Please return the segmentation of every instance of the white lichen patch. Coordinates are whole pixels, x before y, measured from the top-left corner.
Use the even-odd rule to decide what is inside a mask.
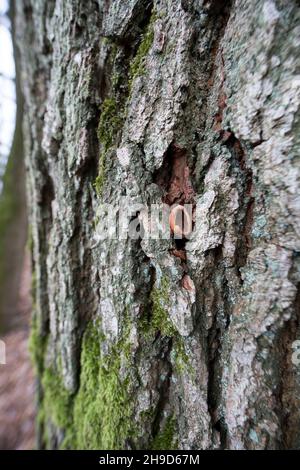
[[[117,148],[117,157],[121,166],[125,168],[130,164],[130,156],[129,151],[127,147]]]

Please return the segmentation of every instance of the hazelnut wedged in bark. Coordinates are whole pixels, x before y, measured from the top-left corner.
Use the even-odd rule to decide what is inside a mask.
[[[183,238],[187,237],[191,233],[192,229],[192,220],[190,216],[185,207],[181,205],[178,205],[172,209],[170,213],[169,220],[170,227],[172,232],[177,236]]]

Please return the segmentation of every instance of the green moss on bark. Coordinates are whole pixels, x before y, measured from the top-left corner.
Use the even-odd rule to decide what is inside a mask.
[[[97,193],[101,198],[105,181],[106,165],[106,157],[108,150],[116,144],[118,133],[122,126],[124,119],[123,107],[119,104],[115,98],[106,98],[103,104],[98,129],[98,139],[102,149],[99,160],[98,176],[95,181],[95,187]]]
[[[154,37],[154,30],[153,25],[156,18],[155,12],[152,15],[146,31],[140,44],[136,54],[130,65],[130,69],[129,76],[130,77],[129,84],[129,89],[131,89],[133,81],[138,76],[142,76],[145,72],[145,59],[153,43]]]
[[[122,337],[105,356],[100,349],[103,338],[99,324],[90,323],[83,337],[81,359],[80,387],[77,394],[73,395],[65,388],[60,370],[53,367],[44,368],[44,344],[40,344],[38,330],[34,321],[32,332],[31,346],[41,379],[41,400],[38,418],[40,428],[43,429],[43,439],[46,446],[50,446],[47,431],[49,427],[49,422],[54,424],[61,432],[64,437],[60,445],[60,449],[87,449],[102,450],[124,449],[128,438],[133,436],[133,428],[131,407],[132,401],[129,394],[131,381],[128,374],[121,380],[120,368],[126,366],[129,357],[130,347],[128,340],[128,329],[124,330]]]
[[[166,421],[163,430],[156,435],[152,443],[151,448],[153,450],[176,450],[178,447],[177,439],[175,439],[176,435],[176,421],[174,416],[169,416]]]
[[[120,340],[112,349],[108,355],[104,356],[100,349],[101,337],[98,326],[91,324],[85,334],[82,347],[81,364],[80,389],[75,401],[74,410],[74,425],[77,437],[76,448],[87,449],[106,449],[111,450],[124,448],[126,440],[129,436],[133,427],[131,421],[131,401],[129,395],[129,386],[130,382],[128,378],[121,380],[120,373],[121,361],[126,359],[128,351],[128,344],[125,338]]]
[[[161,280],[160,286],[153,288],[151,293],[152,309],[152,315],[151,328],[153,332],[160,331],[163,336],[173,337],[177,332],[175,327],[169,318],[168,309],[170,303],[169,299],[170,289],[168,278],[164,277]]]
[[[42,397],[37,418],[37,423],[43,434],[43,441],[46,448],[51,448],[49,441],[48,429],[49,421],[55,425],[63,434],[64,437],[59,446],[60,449],[74,449],[76,440],[76,431],[73,422],[73,403],[74,397],[65,387],[62,378],[60,369],[54,369],[53,367],[49,367],[44,370],[42,375],[41,375]]]
[[[36,314],[33,314],[31,322],[31,325],[29,341],[29,350],[31,357],[32,362],[37,374],[39,375],[42,374],[44,367],[44,358],[46,347],[47,342],[47,338],[42,335],[40,325]]]
[[[160,285],[154,286],[152,290],[150,295],[151,305],[151,317],[150,321],[143,319],[141,322],[141,330],[147,338],[152,338],[158,331],[164,336],[172,337],[176,335],[177,331],[175,327],[171,321],[169,317],[168,310],[170,303],[169,295],[170,291],[169,280],[165,277],[163,277],[160,282]]]
[[[170,305],[170,287],[168,277],[162,277],[159,286],[153,287],[150,296],[152,307],[152,315],[149,323],[145,318],[141,322],[141,332],[145,335],[146,339],[153,338],[158,331],[160,332],[162,336],[173,338],[172,353],[172,361],[177,372],[181,373],[188,370],[192,371],[190,364],[188,355],[186,352],[183,340],[170,318],[168,310]]]
[[[115,134],[119,128],[122,122],[122,120],[119,114],[117,104],[115,98],[106,98],[103,103],[101,115],[98,128],[98,137],[104,151],[106,151],[113,145],[114,141]]]
[[[98,129],[98,138],[102,149],[99,160],[99,166],[98,175],[95,182],[95,187],[98,195],[101,196],[102,194],[105,178],[106,165],[105,159],[107,151],[112,147],[115,141],[117,133],[123,122],[122,115],[118,108],[115,98],[106,98],[103,103]]]
[[[108,150],[116,145],[118,134],[123,124],[125,117],[127,100],[130,95],[132,83],[137,76],[141,75],[145,72],[144,63],[144,59],[151,47],[154,37],[153,23],[156,17],[153,13],[150,22],[145,33],[135,56],[129,66],[129,80],[125,83],[124,78],[128,76],[125,71],[121,74],[116,65],[116,59],[118,48],[113,42],[110,54],[110,60],[113,68],[111,83],[111,90],[109,95],[103,102],[98,129],[98,139],[101,146],[101,152],[99,160],[99,166],[98,175],[95,181],[95,188],[99,197],[102,197],[106,174],[107,169],[106,160]],[[105,40],[109,43],[111,41]]]
[[[45,368],[42,379],[43,395],[43,409],[45,417],[50,417],[51,421],[59,428],[63,430],[70,430],[72,426],[72,414],[73,398],[69,391],[65,388],[59,371],[56,371],[52,368]]]
[[[174,359],[175,369],[179,374],[187,371],[193,374],[194,372],[191,366],[191,364],[187,353],[186,352],[183,340],[181,337],[177,337],[174,342],[172,354]]]
[[[105,178],[105,154],[106,153],[102,152],[99,159],[98,174],[95,181],[94,185],[98,196],[101,197],[102,195]]]

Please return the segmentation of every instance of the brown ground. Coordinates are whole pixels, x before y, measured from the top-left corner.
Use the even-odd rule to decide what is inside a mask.
[[[29,320],[31,311],[30,294],[31,277],[29,257],[26,254],[19,294],[18,308],[12,322],[12,326],[9,333],[0,338],[6,343],[6,365],[0,365],[0,449],[34,449],[34,443],[35,390],[33,373],[28,351]]]

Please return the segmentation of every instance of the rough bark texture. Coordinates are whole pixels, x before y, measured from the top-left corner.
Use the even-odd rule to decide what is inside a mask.
[[[151,0],[25,0],[17,1],[19,43],[22,54],[23,86],[26,105],[25,136],[35,287],[35,309],[31,342],[39,380],[39,447],[55,448],[254,449],[300,448],[299,369],[291,363],[291,343],[299,337],[299,228],[300,215],[299,186],[299,6],[295,0],[178,1]],[[140,241],[108,240],[95,244],[95,223],[98,205],[103,201],[117,205],[123,195],[143,203],[193,202],[199,216],[191,240],[178,246],[173,240]]]

